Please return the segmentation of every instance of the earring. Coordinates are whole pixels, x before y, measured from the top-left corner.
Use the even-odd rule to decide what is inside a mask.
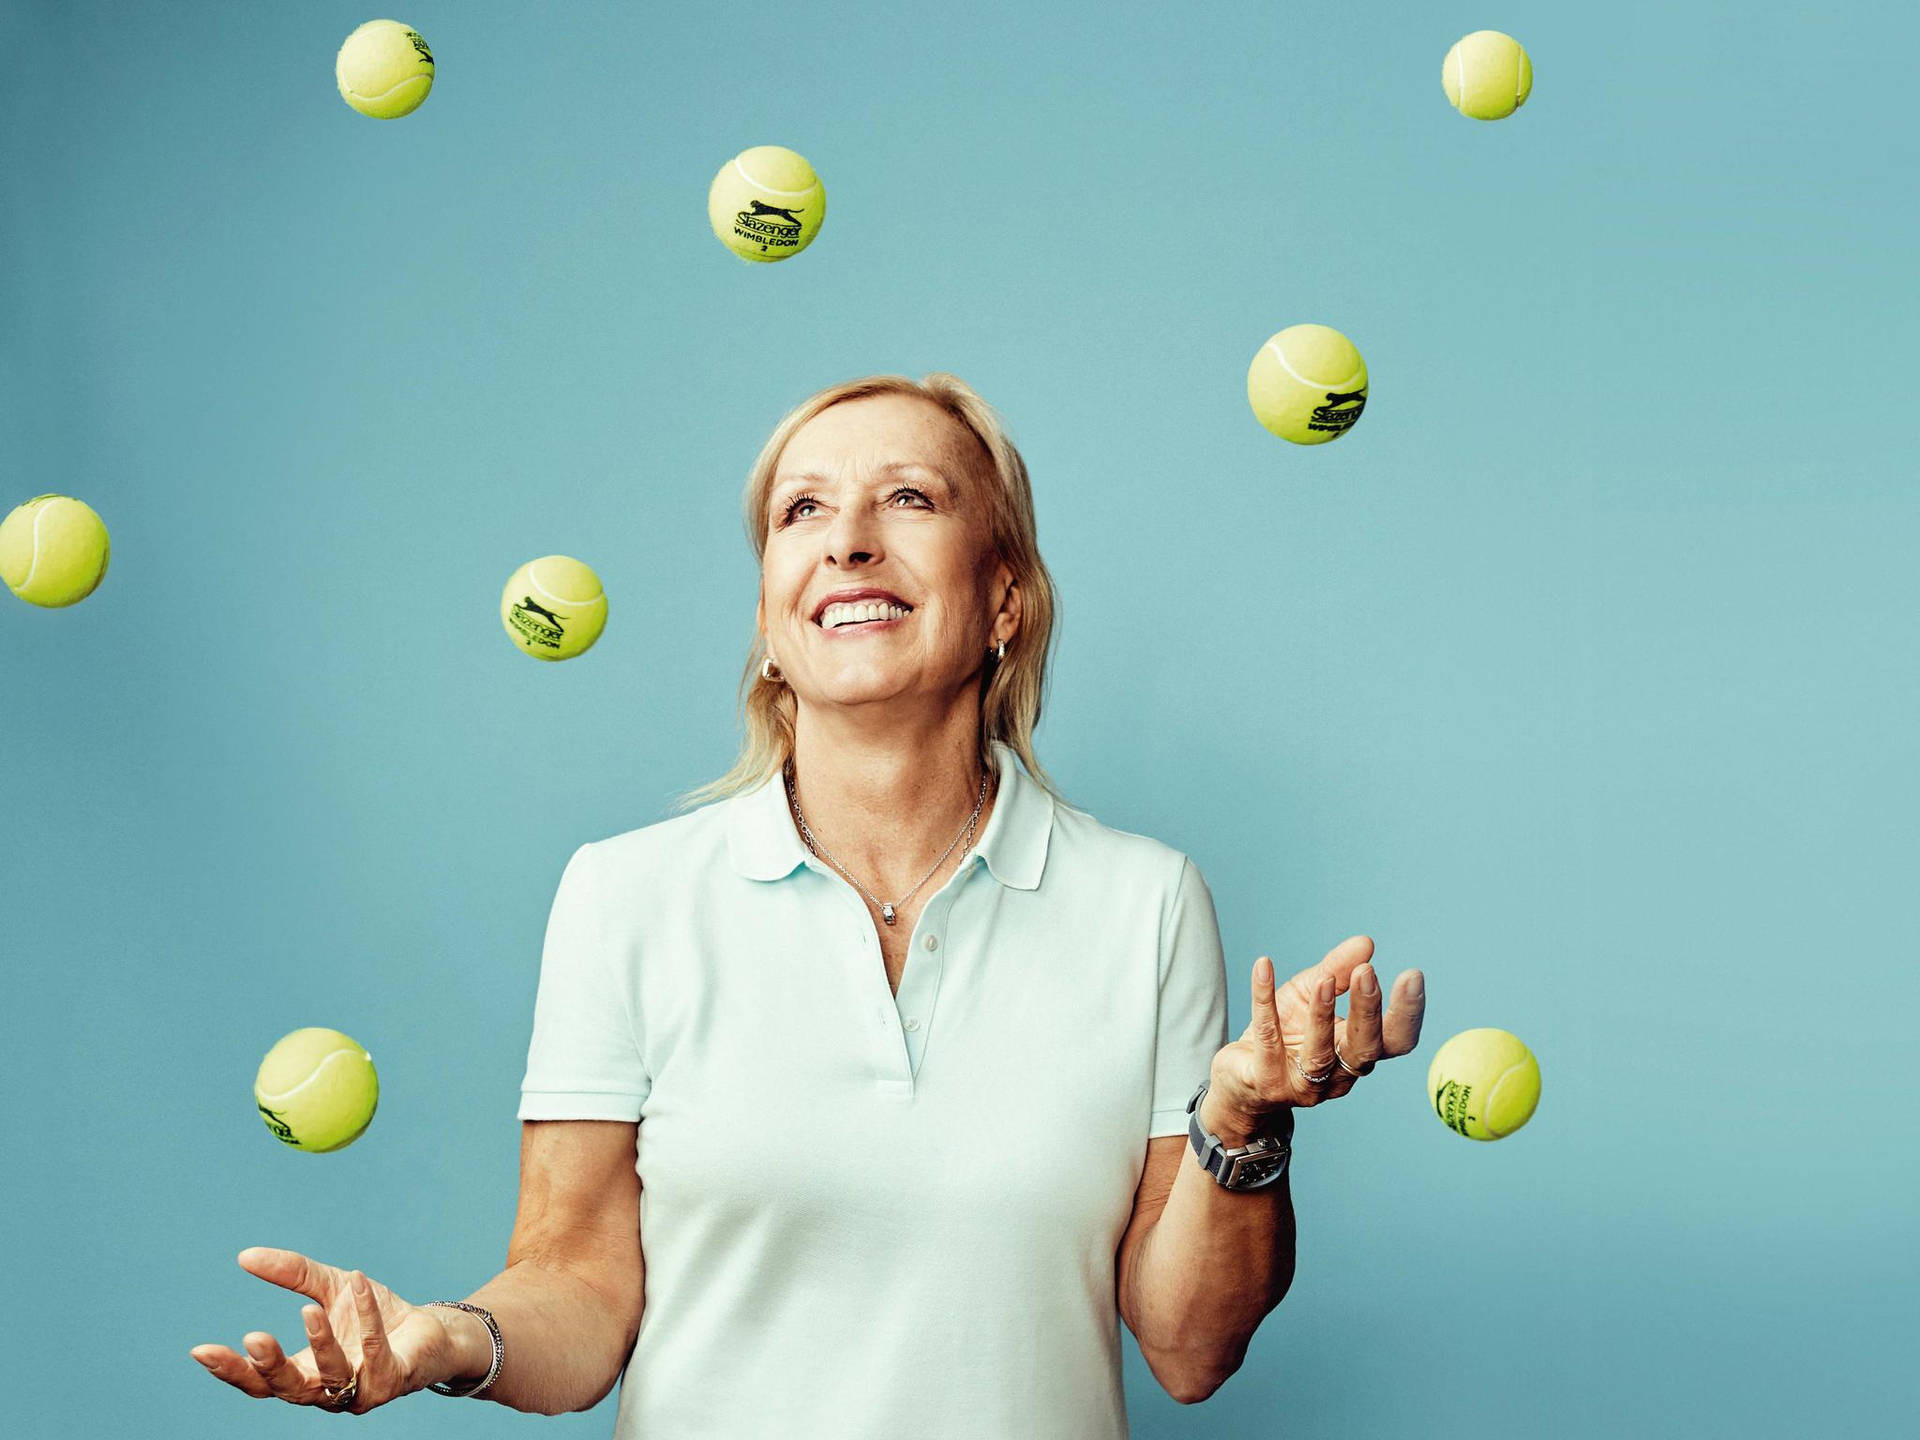
[[[1003,640],[998,642],[995,654],[996,661],[1004,661],[1006,650],[1006,642]]]
[[[771,682],[781,680],[783,676],[775,673],[773,657],[769,654],[763,658],[761,670],[761,678]]]

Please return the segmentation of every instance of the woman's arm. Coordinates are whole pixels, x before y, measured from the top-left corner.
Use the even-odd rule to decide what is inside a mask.
[[[1172,1377],[1161,1382],[1188,1403],[1206,1399],[1239,1367],[1260,1320],[1281,1303],[1292,1283],[1295,1265],[1294,1216],[1286,1180],[1244,1194],[1224,1191],[1188,1151],[1159,1219],[1140,1244],[1134,1267],[1134,1307],[1143,1354],[1153,1344]],[[1270,957],[1261,956],[1252,973],[1252,1016],[1244,1035],[1215,1054],[1202,1107],[1207,1127],[1231,1147],[1261,1133],[1279,1109],[1315,1106],[1344,1095],[1379,1062],[1414,1050],[1424,1015],[1424,976],[1416,969],[1397,977],[1391,1006],[1384,1011],[1370,937],[1354,936],[1329,952],[1322,961],[1277,987]],[[1334,1014],[1338,994],[1350,993],[1348,1017]]]
[[[1183,1405],[1205,1401],[1240,1367],[1256,1329],[1290,1289],[1295,1267],[1295,1219],[1286,1178],[1254,1192],[1227,1192],[1202,1169],[1186,1137],[1173,1137],[1184,1154],[1163,1211],[1141,1239],[1129,1277],[1128,1322],[1162,1387]],[[1202,1121],[1229,1146],[1243,1145],[1252,1137],[1229,1122],[1212,1119],[1209,1094],[1202,1102]]]
[[[519,1204],[505,1271],[466,1299],[494,1314],[506,1348],[500,1375],[480,1397],[529,1413],[554,1414],[590,1409],[612,1390],[633,1348],[643,1308],[644,1276],[639,1227],[640,1184],[635,1168],[637,1124],[612,1121],[523,1121]],[[460,1368],[447,1382],[461,1389],[482,1379],[492,1361],[491,1337],[478,1317],[448,1307],[431,1311],[447,1325]]]

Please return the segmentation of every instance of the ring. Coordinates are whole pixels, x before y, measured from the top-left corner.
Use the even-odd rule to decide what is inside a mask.
[[[344,1385],[337,1387],[328,1386],[323,1381],[322,1386],[323,1395],[329,1404],[341,1407],[351,1404],[357,1393],[357,1372],[351,1375]]]
[[[1361,1068],[1355,1069],[1347,1064],[1339,1052],[1336,1045],[1334,1052],[1336,1063],[1340,1069],[1351,1076],[1358,1077],[1363,1076],[1370,1072],[1374,1065],[1372,1061],[1364,1062]]]
[[[1334,1072],[1335,1066],[1330,1064],[1319,1076],[1309,1075],[1300,1064],[1296,1056],[1289,1050],[1288,1055],[1296,1070],[1305,1084],[1315,1087],[1325,1083]],[[1336,1049],[1336,1064],[1337,1062],[1337,1047]]]

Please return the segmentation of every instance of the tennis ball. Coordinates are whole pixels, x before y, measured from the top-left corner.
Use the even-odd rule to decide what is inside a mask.
[[[778,146],[759,146],[745,150],[721,167],[709,190],[709,219],[715,235],[734,253],[749,261],[768,262],[783,260],[806,248],[817,234],[825,214],[825,191],[809,163],[794,151]]]
[[[107,573],[110,548],[108,532],[99,515],[87,504],[71,497],[49,494],[36,497],[15,508],[0,525],[0,577],[19,598],[47,609],[73,605],[92,593]]]
[[[336,80],[342,98],[358,113],[378,119],[397,118],[411,113],[424,102],[433,84],[435,63],[424,39],[408,26],[394,20],[382,19],[367,22],[350,33],[336,58]]]
[[[352,1038],[332,1028],[308,1027],[289,1032],[268,1051],[257,1072],[254,1089],[257,1106],[269,1130],[286,1145],[317,1153],[341,1149],[362,1135],[373,1116],[378,1102],[378,1078],[370,1055]]]
[[[607,601],[600,581],[590,567],[568,556],[552,555],[528,562],[511,575],[501,597],[501,619],[510,637],[527,653],[543,660],[565,660],[583,653],[598,640],[607,619]]]
[[[1437,1114],[1450,1129],[1467,1138],[1484,1141],[1501,1139],[1523,1126],[1533,1114],[1540,1095],[1541,1079],[1537,1061],[1526,1045],[1511,1033],[1497,1028],[1475,1028],[1459,1033],[1444,1043],[1432,1059],[1427,1085]]]
[[[1525,50],[1514,38],[1500,31],[1482,30],[1465,36],[1451,47],[1443,64],[1443,86],[1449,102],[1462,114],[1479,120],[1495,120],[1512,114],[1528,100],[1532,82],[1531,62]]]
[[[1355,424],[1366,402],[1369,376],[1359,352],[1343,334],[1324,325],[1299,323],[1274,334],[1255,355],[1248,372],[1248,399],[1255,415],[1269,431],[1297,444],[1319,444],[1339,438]]]

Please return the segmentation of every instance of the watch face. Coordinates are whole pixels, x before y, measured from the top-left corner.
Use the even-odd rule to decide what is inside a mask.
[[[1243,1157],[1238,1161],[1232,1177],[1232,1183],[1235,1188],[1251,1187],[1275,1175],[1286,1164],[1287,1154],[1253,1157]]]

